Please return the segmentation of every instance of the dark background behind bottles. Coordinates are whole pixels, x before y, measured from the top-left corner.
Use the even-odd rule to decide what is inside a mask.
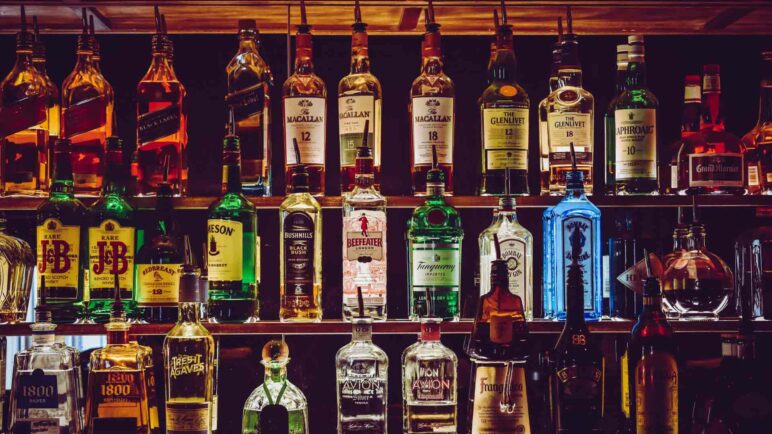
[[[684,74],[699,74],[704,63],[720,63],[727,129],[740,136],[756,124],[761,50],[772,47],[771,36],[647,37],[646,52],[649,88],[659,97],[659,159],[665,165],[672,155],[671,145],[679,136]],[[175,35],[175,71],[188,91],[190,195],[217,195],[220,187],[222,141],[225,119],[224,98],[226,87],[224,68],[236,50],[237,38],[230,35]],[[419,36],[370,37],[371,67],[383,85],[382,190],[387,195],[410,195],[408,89],[420,69]],[[475,195],[480,171],[479,114],[476,100],[485,86],[490,37],[452,36],[444,38],[445,69],[456,85],[455,191],[459,195]],[[289,376],[305,392],[310,404],[311,431],[326,434],[335,431],[334,353],[349,340],[348,336],[287,336],[292,358]],[[150,35],[101,35],[103,73],[115,89],[118,131],[132,149],[136,139],[136,85],[150,63]],[[268,336],[244,337],[222,337],[220,387],[220,433],[239,433],[241,410],[248,394],[262,381],[262,367],[258,364],[260,349]],[[602,115],[614,93],[616,44],[626,42],[622,36],[579,37],[585,87],[595,95],[595,187],[601,187],[604,170]],[[315,37],[314,57],[317,72],[328,85],[327,193],[338,195],[337,83],[349,70],[350,37]],[[533,194],[538,193],[538,133],[535,106],[546,95],[553,37],[516,36],[515,48],[519,63],[519,80],[531,97],[530,160],[530,187]],[[272,93],[273,191],[279,195],[284,192],[283,166],[284,152],[281,113],[281,85],[287,76],[285,35],[263,35],[261,52],[272,68],[275,84]],[[405,227],[411,209],[390,209],[388,220],[388,317],[407,317]],[[341,318],[341,210],[324,209],[323,295],[324,318]],[[278,318],[278,210],[259,210],[258,217],[262,246],[261,319]],[[466,237],[463,248],[462,289],[464,317],[473,316],[478,291],[474,283],[478,259],[476,237],[491,221],[491,209],[473,208],[461,210]],[[753,209],[703,209],[701,218],[708,222],[708,247],[733,264],[732,242],[739,233],[755,224]],[[409,335],[375,335],[375,342],[389,353],[390,433],[401,432],[400,354],[416,337]],[[71,35],[46,36],[49,74],[59,85],[74,66],[76,37]],[[607,355],[606,406],[610,433],[619,415],[616,353],[624,337],[597,336]],[[517,212],[522,224],[534,234],[534,296],[538,316],[541,308],[541,208],[522,208]],[[662,251],[668,251],[675,209],[637,208],[632,213],[659,239]],[[720,354],[719,336],[710,335],[678,336],[682,360],[716,357]],[[177,222],[193,237],[195,247],[203,243],[205,212],[201,210],[179,210]],[[712,382],[686,381],[682,392],[681,419],[684,433],[690,420],[691,395],[712,386]],[[12,212],[8,231],[34,242],[34,223],[30,213]],[[469,368],[466,359],[460,356],[459,391],[460,428],[464,426]],[[534,432],[544,422],[544,392],[536,381],[531,389]],[[9,71],[13,64],[14,36],[4,35],[0,37],[0,71]],[[604,245],[612,227],[616,209],[603,207]],[[557,335],[534,335],[534,350],[552,347]],[[445,336],[444,341],[461,355],[464,336]],[[143,338],[160,356],[161,337]],[[765,336],[758,345],[761,356],[769,356],[769,341]],[[142,213],[140,224],[152,224],[151,213]]]

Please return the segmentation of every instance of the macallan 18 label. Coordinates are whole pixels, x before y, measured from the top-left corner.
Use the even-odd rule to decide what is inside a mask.
[[[97,227],[88,228],[89,244],[89,281],[90,299],[110,299],[114,297],[112,290],[115,286],[114,275],[119,274],[119,284],[123,295],[128,299],[132,298],[131,290],[134,284],[135,227],[125,227],[113,219],[105,219]]]
[[[413,160],[414,164],[432,164],[432,148],[436,147],[438,163],[445,164],[452,164],[454,140],[454,97],[413,97],[412,102],[412,122]]]
[[[47,288],[57,288],[57,290],[47,295],[49,299],[73,299],[77,298],[78,285],[80,269],[80,227],[76,225],[63,225],[58,219],[50,218],[37,227],[37,246],[38,270],[45,278]]]
[[[615,134],[616,180],[643,179],[656,179],[656,149],[657,145],[656,116],[656,109],[649,108],[645,109],[619,109],[615,111]]]
[[[207,255],[208,277],[210,281],[241,281],[243,277],[243,224],[238,221],[219,219],[209,219],[207,223],[208,228]]]
[[[286,162],[291,165],[298,164],[293,146],[293,138],[297,141],[303,164],[314,164],[321,165],[325,164],[326,122],[326,98],[312,97],[286,97],[284,101],[285,140]]]
[[[521,108],[485,108],[482,115],[483,135],[483,144],[486,155],[486,166],[487,170],[504,169],[527,170],[528,130],[529,110]]]
[[[374,304],[381,305],[385,304],[386,290],[386,215],[384,211],[364,210],[358,210],[343,219],[344,244],[343,249],[343,291],[344,305],[351,306],[357,306],[357,287],[362,288],[363,297],[366,305]]]
[[[471,432],[478,434],[508,434],[512,433],[525,434],[530,434],[530,425],[524,368],[504,363],[495,365],[476,365],[474,381],[475,381],[472,413],[472,425]],[[508,378],[512,379],[508,382]]]
[[[137,301],[141,304],[156,304],[177,305],[179,298],[179,269],[182,264],[137,264],[137,279],[138,283],[137,294]]]

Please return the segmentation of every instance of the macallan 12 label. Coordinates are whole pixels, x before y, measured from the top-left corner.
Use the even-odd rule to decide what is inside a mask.
[[[386,215],[384,211],[366,210],[358,210],[343,219],[344,244],[343,249],[343,304],[349,306],[357,306],[357,287],[361,287],[365,304],[385,304],[386,288]]]
[[[131,290],[134,284],[134,262],[135,240],[135,228],[122,225],[114,219],[106,219],[97,226],[88,228],[89,244],[89,281],[90,299],[110,299],[114,297],[112,290],[115,286],[114,275],[119,274],[119,285],[127,300],[132,298]]]
[[[326,125],[326,98],[312,97],[288,97],[284,98],[285,152],[287,164],[291,165],[298,164],[293,147],[293,139],[297,140],[302,162],[304,164],[324,165],[325,161]]]
[[[656,127],[656,109],[648,108],[644,109],[621,109],[615,110],[615,134],[616,180],[643,179],[656,179],[657,168],[656,163],[657,134]]]
[[[452,164],[454,140],[454,97],[412,97],[412,122],[413,160],[414,164],[432,165],[432,149],[436,146],[438,163],[445,164]]]
[[[243,274],[243,224],[239,221],[220,219],[208,219],[207,224],[208,228],[207,255],[208,277],[210,281],[241,281]]]
[[[77,298],[78,285],[80,269],[80,226],[74,225],[63,225],[58,219],[50,218],[37,227],[37,247],[38,269],[41,275],[45,277],[47,288],[56,288],[56,291],[49,291],[48,299],[73,299]]]

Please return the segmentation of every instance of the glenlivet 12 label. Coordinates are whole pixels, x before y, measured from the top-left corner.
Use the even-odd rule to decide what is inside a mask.
[[[490,170],[501,169],[527,170],[528,132],[529,110],[521,108],[485,108],[482,116],[483,128],[483,144],[486,155],[486,169]]]

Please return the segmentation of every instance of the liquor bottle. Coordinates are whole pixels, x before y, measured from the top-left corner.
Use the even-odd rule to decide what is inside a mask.
[[[370,61],[368,53],[368,43],[367,24],[362,21],[359,0],[355,4],[355,21],[352,27],[351,67],[349,74],[342,78],[338,85],[338,116],[340,148],[341,182],[341,191],[346,194],[356,186],[356,159],[359,145],[367,143],[373,156],[372,169],[375,189],[380,189],[381,143],[381,118],[382,90],[380,82],[370,71]],[[364,130],[365,122],[369,122],[370,130]],[[368,134],[365,141],[362,135],[363,130]]]
[[[38,268],[40,275],[45,277],[47,282],[46,293],[48,308],[55,323],[67,323],[76,321],[79,309],[79,304],[83,302],[83,286],[84,272],[87,268],[86,233],[81,227],[87,219],[87,210],[80,200],[74,198],[74,186],[71,167],[70,144],[67,139],[58,139],[54,144],[52,181],[48,199],[37,208],[37,248]]]
[[[152,349],[129,340],[130,325],[126,320],[126,314],[121,297],[118,275],[115,275],[115,298],[111,306],[110,321],[105,325],[107,332],[107,345],[92,352],[90,358],[89,373],[85,417],[85,432],[89,434],[128,433],[151,434],[151,419],[150,402],[154,386],[146,374],[152,369]]]
[[[363,136],[362,146],[358,147],[354,187],[350,194],[343,197],[343,318],[349,320],[359,315],[356,289],[360,287],[364,295],[364,303],[365,315],[375,320],[385,320],[387,316],[386,298],[387,294],[387,235],[386,198],[375,188],[374,165],[372,150],[366,143],[369,136],[366,132]],[[365,130],[368,130],[369,121],[365,121]]]
[[[756,208],[756,215],[758,223],[756,228],[746,231],[739,235],[735,243],[735,284],[734,301],[737,312],[752,319],[763,318],[772,320],[772,208]],[[746,312],[740,311],[741,301],[750,304]]]
[[[549,157],[550,152],[548,132],[547,103],[548,98],[546,97],[540,101],[538,108],[539,124],[540,167],[540,195],[549,195],[550,170]],[[551,93],[559,87],[558,72],[561,63],[562,55],[561,49],[562,45],[563,32],[562,17],[558,17],[557,25],[558,31],[558,40],[552,45],[552,58],[550,74],[548,81],[549,93]]]
[[[81,415],[76,371],[75,360],[70,353],[55,343],[55,326],[51,313],[45,302],[45,292],[41,292],[40,301],[35,310],[35,322],[30,325],[32,332],[32,341],[30,347],[17,353],[14,359],[13,377],[9,408],[10,423],[9,430],[14,433],[31,432],[64,432],[74,434],[82,433],[83,425]],[[45,277],[41,276],[41,286],[45,289]]]
[[[52,157],[52,147],[54,140],[60,138],[61,106],[61,98],[59,90],[57,86],[50,77],[47,72],[46,59],[46,47],[40,35],[37,16],[33,16],[33,48],[32,63],[35,68],[45,80],[47,90],[48,100],[46,104],[48,116],[49,154],[45,163],[47,169],[52,170],[50,166]],[[47,189],[50,174],[46,173],[46,182],[41,184]]]
[[[742,142],[746,149],[746,158],[747,186],[750,194],[757,194],[772,195],[772,50],[762,52],[762,78],[760,87],[759,106],[759,114],[756,126],[742,137]]]
[[[556,433],[600,433],[604,410],[603,406],[605,365],[603,354],[594,343],[584,319],[584,288],[585,272],[581,257],[585,254],[582,247],[585,242],[582,228],[574,224],[566,238],[570,239],[570,261],[566,275],[566,292],[567,304],[565,325],[554,349],[550,354],[553,368],[552,385],[553,419]]]
[[[189,263],[181,267],[179,279],[179,317],[177,323],[164,338],[163,351],[166,385],[166,432],[170,434],[199,433],[211,433],[212,411],[216,409],[213,404],[213,390],[215,342],[212,336],[200,321],[202,311],[201,307],[207,300],[206,288],[200,287],[200,271]]]
[[[308,434],[309,430],[307,401],[302,391],[287,379],[287,366],[289,362],[289,348],[283,340],[271,340],[262,348],[262,363],[265,367],[264,383],[256,388],[248,398],[244,406],[242,424],[242,434],[270,434],[277,433],[300,434]]]
[[[496,56],[488,69],[489,83],[479,99],[481,120],[482,166],[482,183],[480,190],[482,195],[501,195],[508,189],[513,195],[528,195],[528,141],[530,100],[523,87],[517,83],[517,63],[513,47],[512,26],[507,23],[507,18],[505,2],[501,1],[502,21],[496,32]],[[505,172],[509,169],[509,185],[505,185]]]
[[[550,195],[561,195],[565,193],[568,172],[572,170],[570,143],[577,147],[576,152],[577,169],[583,173],[583,181],[587,195],[592,193],[592,170],[594,135],[594,96],[582,87],[582,70],[579,57],[577,36],[573,32],[571,9],[567,7],[567,33],[563,35],[561,46],[561,58],[558,74],[559,87],[548,95],[546,104],[547,120],[547,133],[550,150]]]
[[[71,153],[74,185],[77,194],[97,195],[102,189],[104,176],[106,172],[105,163],[106,141],[108,137],[113,135],[114,113],[114,94],[111,86],[95,66],[93,60],[92,40],[89,34],[85,8],[82,12],[83,31],[78,37],[76,66],[62,84],[62,109],[61,136],[70,140],[72,148]]]
[[[280,262],[280,320],[285,321],[306,321],[319,322],[322,318],[321,295],[322,291],[322,235],[321,206],[309,191],[309,175],[302,160],[300,148],[297,141],[293,139],[297,164],[292,173],[290,193],[280,205],[280,234],[279,238]]]
[[[616,159],[615,155],[616,147],[615,107],[620,97],[627,88],[628,58],[628,53],[631,47],[627,44],[620,44],[616,46],[616,94],[609,103],[608,108],[604,116],[605,138],[605,162],[606,166],[605,181],[605,192],[613,196],[615,187],[615,169]]]
[[[16,36],[16,60],[13,68],[0,84],[0,151],[0,166],[2,173],[0,190],[6,195],[40,195],[48,188],[48,158],[50,115],[48,107],[51,96],[46,81],[46,77],[36,68],[33,59],[33,51],[34,45],[33,34],[28,31],[24,6],[21,6],[21,29]]]
[[[670,162],[670,168],[669,175],[670,179],[668,193],[674,194],[684,190],[688,187],[688,180],[679,178],[679,162],[682,157],[687,158],[683,155],[684,145],[687,139],[694,135],[698,134],[700,130],[701,108],[702,103],[701,94],[700,75],[687,75],[685,79],[684,102],[682,116],[680,138],[672,145],[670,150],[673,155]]]
[[[313,51],[311,27],[307,22],[305,4],[301,0],[301,24],[297,26],[294,73],[284,82],[282,92],[284,123],[285,161],[285,179],[291,180],[294,172],[301,166],[293,147],[294,140],[299,146],[304,169],[307,173],[309,192],[313,195],[323,195],[325,191],[326,114],[326,102],[327,92],[325,82],[314,72]],[[287,193],[291,193],[291,183],[287,182]]]
[[[210,317],[218,321],[241,322],[256,319],[259,308],[257,295],[259,283],[259,241],[255,206],[242,194],[240,172],[240,141],[234,130],[235,113],[231,110],[228,132],[223,142],[223,164],[222,195],[209,206],[207,217],[207,243],[205,247],[209,287],[209,302],[206,310]]]
[[[491,291],[479,300],[473,331],[466,350],[471,362],[468,409],[467,434],[515,432],[526,434],[531,434],[526,377],[526,363],[529,350],[527,327],[521,299],[509,291],[507,264],[498,253],[491,266]]]
[[[440,432],[457,433],[457,375],[458,359],[456,353],[441,343],[441,320],[427,317],[421,320],[421,329],[418,341],[405,349],[402,354],[403,433],[408,434]]]
[[[491,264],[497,249],[494,243],[494,236],[498,237],[502,258],[507,264],[509,272],[509,289],[511,293],[517,295],[524,303],[524,309],[527,320],[533,320],[533,235],[518,222],[515,198],[510,195],[506,183],[504,194],[499,200],[499,206],[495,213],[493,222],[479,235],[478,240],[480,260],[480,297],[490,292],[490,274]],[[507,168],[505,178],[509,177]]]
[[[432,311],[437,318],[456,321],[460,319],[460,287],[461,247],[464,233],[458,211],[446,202],[444,197],[445,179],[445,172],[439,168],[436,144],[432,149],[433,168],[426,173],[426,188],[427,198],[424,204],[416,208],[407,224],[408,254],[408,314],[411,320],[416,320],[427,315],[427,297]]]
[[[545,279],[544,306],[551,307],[549,311],[545,310],[545,318],[564,320],[566,316],[567,294],[566,285],[572,252],[571,241],[573,237],[581,237],[582,252],[579,257],[584,274],[583,291],[583,300],[586,320],[599,320],[602,314],[602,295],[600,223],[600,210],[588,200],[585,194],[584,172],[578,171],[573,143],[569,143],[572,162],[572,170],[566,172],[566,193],[564,199],[557,205],[545,212],[544,247],[545,260],[544,267],[549,267],[549,280]]]
[[[424,12],[426,32],[424,36],[422,48],[422,66],[420,75],[413,81],[410,92],[409,112],[411,120],[411,159],[413,191],[417,195],[430,195],[426,184],[428,171],[434,168],[433,153],[438,153],[437,168],[442,171],[445,193],[449,195],[453,193],[453,160],[455,112],[454,108],[455,90],[453,82],[444,72],[441,45],[440,25],[435,20],[433,2],[429,0],[428,9]]]
[[[688,224],[685,222],[683,212],[684,214],[683,208],[679,207],[677,213],[677,222],[673,229],[672,237],[673,243],[672,251],[664,255],[662,263],[665,269],[682,256],[682,254],[689,250],[689,246],[691,235]]]
[[[335,355],[337,386],[338,419],[337,428],[338,434],[344,434],[365,432],[371,434],[387,434],[388,382],[388,358],[385,352],[372,342],[372,319],[364,315],[365,309],[363,299],[362,290],[358,288],[359,308],[360,315],[352,320],[352,341],[339,349]]]
[[[225,100],[226,104],[234,109],[236,120],[236,132],[240,139],[242,167],[241,182],[245,193],[260,196],[269,196],[271,191],[271,90],[274,84],[272,73],[268,64],[261,56],[259,50],[260,45],[258,29],[254,20],[244,19],[238,21],[239,29],[239,49],[226,67],[228,90]]]
[[[614,153],[615,158],[614,169],[614,195],[659,195],[658,179],[657,134],[657,112],[659,104],[657,98],[646,86],[646,79],[643,36],[631,34],[628,38],[628,64],[626,78],[626,88],[617,98],[613,106],[615,146]]]
[[[186,151],[188,141],[187,126],[186,90],[177,77],[169,57],[172,44],[157,6],[155,10],[156,33],[152,38],[152,58],[149,68],[137,86],[137,134],[138,192],[142,195],[151,195],[155,193],[158,183],[162,181],[164,170],[163,165],[168,155],[169,167],[169,181],[176,196],[186,195],[188,174]]]
[[[719,65],[705,65],[703,69],[702,106],[700,133],[692,136],[685,140],[679,160],[679,179],[683,180],[685,188],[679,189],[679,194],[745,194],[745,169],[743,155],[745,147],[737,137],[725,130],[724,115],[721,105],[721,85]]]

